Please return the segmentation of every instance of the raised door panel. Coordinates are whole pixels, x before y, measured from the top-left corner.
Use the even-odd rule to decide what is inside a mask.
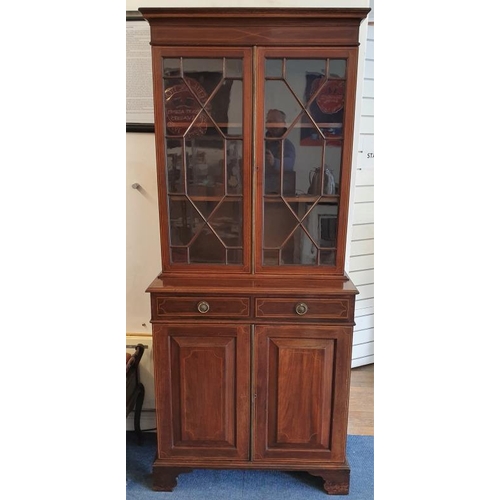
[[[228,459],[247,459],[249,454],[248,438],[249,432],[249,382],[250,378],[249,355],[249,326],[235,327],[209,325],[155,326],[153,334],[156,360],[155,367],[157,408],[160,425],[158,430],[159,458],[179,457],[186,458],[198,457]]]
[[[293,458],[309,461],[329,461],[344,462],[347,419],[347,405],[349,389],[350,346],[352,341],[352,328],[306,325],[302,326],[256,326],[256,389],[254,460],[275,460]]]

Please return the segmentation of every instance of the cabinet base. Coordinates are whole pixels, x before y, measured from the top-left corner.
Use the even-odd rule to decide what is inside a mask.
[[[304,471],[314,476],[318,476],[322,478],[324,482],[323,487],[327,494],[334,495],[348,495],[349,491],[350,477],[350,468],[347,463],[332,467],[330,464],[328,468],[316,468],[279,465],[280,466],[268,465],[264,466],[253,463],[245,464],[244,466],[236,464],[216,464],[201,467],[198,465],[191,467],[179,466],[175,466],[156,460],[153,466],[153,490],[158,491],[172,491],[177,485],[177,478],[179,474],[191,472],[195,469],[246,469],[263,470]]]

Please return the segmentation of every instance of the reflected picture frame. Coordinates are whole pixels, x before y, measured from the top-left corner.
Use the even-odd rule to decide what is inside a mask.
[[[126,85],[126,132],[151,133],[155,132],[153,105],[152,74],[151,54],[149,40],[149,25],[142,15],[139,11],[126,11],[126,36],[127,40],[126,57],[127,87]],[[134,101],[139,98],[142,103],[150,101],[150,104],[146,104],[145,110],[140,113],[134,113]],[[146,74],[140,69],[146,67],[151,68],[151,73]],[[138,85],[133,86],[132,82],[138,82]],[[136,64],[139,58],[141,64]],[[137,89],[142,89],[140,94]],[[147,89],[144,94],[144,89]]]

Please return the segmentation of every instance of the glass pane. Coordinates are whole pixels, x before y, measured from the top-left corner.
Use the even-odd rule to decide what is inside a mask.
[[[263,261],[264,265],[279,265],[279,250],[264,250],[263,253]]]
[[[163,61],[163,73],[164,77],[177,76],[181,75],[180,74],[180,59],[178,58],[164,58]]]
[[[323,265],[335,265],[336,254],[336,250],[321,250],[320,253],[320,264]]]
[[[171,258],[172,262],[181,263],[186,263],[188,262],[187,249],[186,247],[175,247],[171,246]]]
[[[338,195],[341,178],[340,171],[341,173],[342,153],[342,143],[340,142],[327,141],[327,145],[325,151],[325,169],[329,170],[333,177],[335,184],[335,190],[334,194]],[[324,189],[324,194],[332,194],[325,191]]]
[[[286,114],[278,109],[270,109],[266,115],[266,133],[264,150],[265,182],[265,194],[279,194],[294,195],[296,190],[296,175],[294,170],[296,157],[296,149],[293,140],[287,132]]]
[[[242,78],[243,70],[243,66],[242,59],[225,59],[225,74],[227,78]]]
[[[194,94],[200,101],[204,105],[221,81],[223,76],[222,71],[222,59],[203,59],[183,58],[184,80]]]
[[[281,253],[281,264],[317,265],[317,247],[315,246],[302,227],[299,227],[293,234],[286,244],[285,244]]]
[[[168,202],[171,251],[171,261],[177,263],[196,263],[243,264],[243,164],[243,58],[182,58],[164,58],[163,63],[166,136],[166,179],[169,196]]]
[[[193,237],[204,224],[204,222],[202,218],[187,198],[181,197],[171,197],[169,201],[170,238],[170,243],[175,246],[185,246],[189,244]]]
[[[230,141],[227,141],[227,149],[226,153],[227,161],[227,194],[242,194],[242,181],[243,177],[242,164],[242,152],[243,142],[239,140],[234,140]]]
[[[306,89],[309,75],[325,75],[326,61],[325,59],[286,59],[286,81],[292,90],[304,106],[307,105],[308,96]]]
[[[189,260],[193,263],[211,263],[226,264],[226,252],[225,248],[219,240],[209,228],[206,225],[200,232],[195,240],[189,248]]]
[[[205,83],[205,79],[210,79],[210,75],[218,75],[214,80],[216,84],[222,78],[223,62],[223,58],[191,58],[183,57],[183,65],[184,75],[195,76],[198,81]]]
[[[303,220],[302,225],[307,231],[312,240],[317,247],[326,248],[335,248],[337,243],[337,225],[338,205],[323,201],[325,199],[320,199],[320,202],[316,204]]]
[[[213,100],[210,102],[211,108],[210,114],[219,127],[223,134],[233,137],[242,137],[242,124],[243,120],[242,105],[243,101],[242,94],[242,82],[239,80],[231,80],[225,79],[221,87],[215,93]]]
[[[309,196],[309,201],[294,201],[287,197],[288,206],[277,197],[271,198],[267,197],[264,206],[264,246],[263,253],[264,265],[307,265],[314,266],[324,264],[334,265],[335,253],[337,242],[337,226],[338,204],[332,202],[327,198],[319,197],[315,199]]]
[[[227,247],[242,247],[242,201],[228,201],[220,204],[213,214],[209,219],[209,223],[217,235]]]
[[[345,92],[345,80],[326,80],[324,76],[310,76],[306,92],[306,96],[309,102],[308,110],[315,122],[322,131],[325,137],[335,139],[342,135]]]
[[[242,264],[243,262],[243,251],[240,249],[228,249],[227,252],[227,256],[228,264]]]
[[[284,121],[288,124],[292,123],[298,115],[302,113],[303,107],[301,104],[293,94],[283,80],[267,80],[265,84],[265,108],[267,113],[273,109],[278,109],[286,116]],[[265,125],[269,128],[281,128],[282,126],[283,119],[279,119],[275,124],[269,120],[269,124]],[[268,121],[266,113],[266,123]]]
[[[279,199],[275,201],[265,201],[264,206],[264,246],[266,249],[281,248],[285,241],[290,235],[297,225],[298,222],[292,211],[288,208],[284,202]]]
[[[164,92],[165,98],[165,108],[166,130],[167,136],[176,136],[180,137],[184,135],[193,121],[200,112],[202,108],[194,97],[191,91],[181,79],[176,78],[172,79],[165,79],[165,88]]]
[[[265,61],[269,67],[277,67],[279,63],[285,62],[285,72],[280,80],[265,80],[266,127],[263,162],[265,166],[264,185],[265,193],[287,196],[306,196],[337,195],[340,182],[340,171],[342,155],[343,111],[345,92],[345,80],[338,77],[345,75],[345,60],[309,59],[274,59]],[[324,77],[327,70],[330,75],[336,74],[338,79]]]
[[[282,78],[282,59],[266,59],[265,64],[265,76],[269,78]]]
[[[345,78],[346,64],[346,60],[344,59],[330,59],[329,62],[329,73],[330,77],[341,78]]]
[[[170,193],[185,193],[185,166],[183,160],[183,141],[175,139],[166,139],[167,161],[166,170],[168,191]]]
[[[197,197],[191,201],[196,208],[204,219],[207,220],[218,205],[220,201],[209,201],[201,197]]]
[[[188,177],[188,182],[187,193],[191,196],[224,196],[224,166],[225,158],[224,154],[225,146],[225,141],[220,135],[209,139],[198,135],[194,139],[186,141],[186,150]],[[202,127],[202,121],[194,123],[198,129]]]
[[[305,203],[301,204],[301,212],[306,214],[301,223],[294,231],[291,237],[286,240],[282,246],[280,263],[284,265],[298,264],[302,265],[335,264],[334,262],[337,238],[337,206],[324,202],[320,202],[311,208],[311,204]],[[318,251],[320,260],[318,263]]]

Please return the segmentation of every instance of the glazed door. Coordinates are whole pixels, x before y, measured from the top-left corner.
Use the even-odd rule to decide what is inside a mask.
[[[215,271],[224,265],[224,272],[244,272],[250,270],[251,186],[252,65],[250,48],[207,48],[153,47],[153,70],[155,98],[155,129],[157,146],[160,223],[163,271]]]
[[[353,134],[353,119],[357,58],[356,49],[294,49],[258,48],[256,131],[255,145],[257,173],[256,214],[257,241],[256,250],[256,272],[270,273],[343,274]]]
[[[352,337],[352,328],[308,325],[255,326],[256,404],[255,409],[254,460],[259,461],[287,459],[292,458],[307,461],[325,461],[344,462],[349,394],[350,353]]]
[[[158,458],[194,458],[249,459],[250,353],[249,326],[196,325],[154,325],[153,336],[155,361],[155,390],[158,419]]]

